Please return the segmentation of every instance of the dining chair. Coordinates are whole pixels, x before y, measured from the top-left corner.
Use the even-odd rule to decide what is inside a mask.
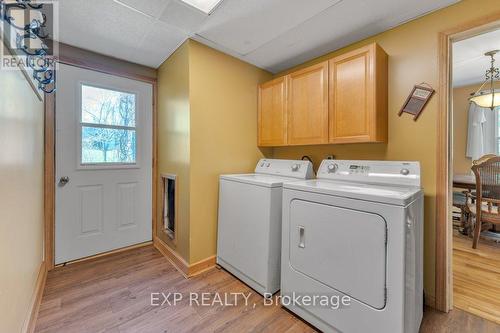
[[[476,189],[475,193],[471,194],[473,200],[470,201],[469,208],[472,217],[475,217],[475,225],[473,233],[473,243],[472,247],[476,250],[479,240],[481,231],[488,228],[490,224],[500,225],[500,214],[499,210],[500,198],[500,156],[488,154],[473,162],[472,170],[475,176],[476,182]]]
[[[457,211],[452,209],[453,223],[453,227],[458,230],[461,234],[466,235],[470,235],[470,220],[469,215],[470,213],[468,205],[468,194],[471,191],[453,191],[452,198],[452,206],[459,210],[459,214],[457,217]]]

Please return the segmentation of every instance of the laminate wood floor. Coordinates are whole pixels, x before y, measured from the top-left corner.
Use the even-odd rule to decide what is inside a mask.
[[[454,306],[458,308],[500,324],[500,245],[486,240],[480,239],[477,249],[472,249],[472,239],[462,235],[455,233],[453,239],[453,256]]]
[[[314,328],[279,306],[264,307],[262,298],[234,277],[223,270],[213,269],[187,281],[153,246],[140,248],[58,268],[49,273],[36,326],[36,332],[94,333],[101,332],[121,333],[126,332],[140,333],[179,332],[317,332]],[[446,315],[427,308],[424,315],[421,332],[449,333],[475,332],[500,333],[500,326],[457,309]],[[245,307],[244,299],[240,297],[238,306],[190,306],[187,297],[175,306],[151,306],[151,292],[181,292],[187,296],[190,292],[209,293],[241,292],[246,294],[252,293],[248,301],[250,305]]]

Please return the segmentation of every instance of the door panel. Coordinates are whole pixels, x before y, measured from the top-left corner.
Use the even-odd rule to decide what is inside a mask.
[[[385,306],[386,270],[386,239],[387,233],[386,222],[380,215],[328,205],[299,200],[293,200],[290,207],[290,247],[289,258],[291,266],[296,270],[320,282],[376,309],[381,309]]]
[[[102,233],[102,223],[103,189],[102,185],[93,185],[91,186],[79,186],[78,189],[79,193],[78,200],[78,208],[77,213],[79,216],[81,235]]]
[[[278,146],[286,144],[287,136],[287,125],[286,102],[286,81],[284,77],[262,84],[259,88],[259,108],[258,112],[259,140],[258,139],[259,146]]]
[[[288,76],[288,144],[296,145],[305,144],[320,144],[328,142],[328,62],[324,62],[293,73]]]
[[[330,141],[334,143],[338,142],[341,143],[345,140],[354,141],[369,141],[371,132],[371,127],[373,120],[373,112],[374,108],[373,101],[374,88],[373,81],[373,68],[372,53],[370,48],[363,48],[347,56],[341,56],[330,60]]]
[[[121,183],[117,184],[118,203],[117,210],[118,221],[119,223],[118,227],[123,228],[132,227],[137,225],[137,204],[139,200],[138,196],[137,187],[137,182],[132,183]]]
[[[152,240],[152,193],[151,189],[152,161],[152,86],[149,84],[61,64],[58,73],[58,90],[56,96],[56,204],[55,247],[56,264],[62,263]]]
[[[271,212],[271,188],[257,186],[221,179],[220,184],[217,255],[237,269],[262,286],[266,286],[267,272],[267,265],[269,261],[269,236]]]
[[[266,286],[266,267],[269,257],[269,221],[271,196],[271,188],[250,185],[221,179],[220,183],[217,246],[217,255],[262,286]]]

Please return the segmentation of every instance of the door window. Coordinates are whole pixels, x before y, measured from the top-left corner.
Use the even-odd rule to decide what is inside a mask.
[[[83,84],[81,86],[80,151],[80,165],[125,165],[136,164],[137,151],[136,128],[136,95],[132,93],[117,91]]]

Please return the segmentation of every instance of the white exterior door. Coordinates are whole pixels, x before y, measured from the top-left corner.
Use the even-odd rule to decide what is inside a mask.
[[[61,64],[58,72],[56,102],[56,183],[55,263],[59,264],[151,240],[152,236],[152,108],[153,99],[151,84]]]

